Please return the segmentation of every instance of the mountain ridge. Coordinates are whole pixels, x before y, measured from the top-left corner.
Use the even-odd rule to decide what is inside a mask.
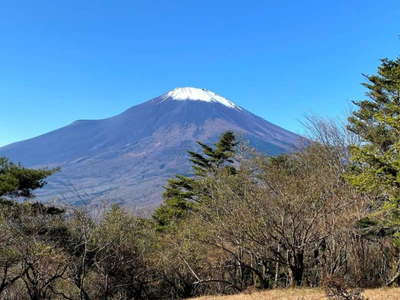
[[[50,178],[48,185],[39,196],[47,200],[58,197],[69,203],[78,204],[82,201],[81,197],[73,194],[80,190],[85,196],[85,201],[91,204],[103,201],[143,207],[155,205],[160,202],[161,188],[167,178],[178,173],[187,173],[189,169],[186,154],[186,150],[197,150],[195,141],[214,142],[221,133],[231,129],[262,151],[272,154],[277,154],[292,151],[301,137],[269,122],[236,105],[231,101],[208,90],[192,88],[177,88],[158,97],[132,107],[117,115],[99,120],[78,120],[68,125],[37,137],[5,146],[0,148],[0,154],[30,167],[60,166],[63,170]]]

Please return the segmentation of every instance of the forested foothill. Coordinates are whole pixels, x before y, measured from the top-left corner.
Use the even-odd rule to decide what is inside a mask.
[[[271,157],[258,153],[239,140],[233,132],[225,132],[213,146],[199,142],[199,152],[188,152],[193,168],[192,176],[177,175],[166,183],[162,205],[149,217],[138,217],[117,206],[111,207],[98,216],[82,208],[44,204],[34,197],[34,191],[44,186],[46,178],[58,170],[33,170],[0,158],[0,299],[179,299],[211,294],[232,294],[250,290],[295,287],[326,287],[329,295],[338,299],[362,299],[361,292],[351,289],[396,286],[400,285],[400,59],[383,59],[376,74],[366,76],[367,98],[354,102],[355,108],[344,127],[316,116],[306,120],[309,135],[297,152]]]

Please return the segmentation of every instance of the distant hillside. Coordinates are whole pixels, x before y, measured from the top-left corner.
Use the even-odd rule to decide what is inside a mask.
[[[62,128],[37,137],[0,148],[0,154],[30,167],[59,166],[63,170],[50,178],[48,186],[39,195],[46,200],[57,198],[72,204],[88,204],[92,205],[111,202],[133,207],[150,207],[159,204],[162,187],[168,178],[178,173],[186,173],[190,170],[187,161],[186,151],[196,149],[196,140],[214,142],[220,134],[227,130],[233,130],[259,150],[272,154],[283,153],[294,149],[300,140],[299,136],[264,120],[230,101],[208,90],[193,88],[177,88],[163,95],[133,107],[116,116],[100,120],[80,120]]]

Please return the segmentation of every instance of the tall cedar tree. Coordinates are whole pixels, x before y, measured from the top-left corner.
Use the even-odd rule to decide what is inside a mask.
[[[378,74],[366,76],[368,82],[363,84],[368,90],[367,94],[368,99],[353,103],[359,107],[349,119],[348,129],[361,137],[363,144],[351,147],[352,171],[349,178],[352,183],[364,191],[376,193],[379,207],[375,215],[380,216],[384,226],[394,232],[397,242],[400,242],[400,117],[400,58],[395,60],[383,59],[378,69]]]
[[[237,171],[232,164],[234,163],[235,147],[237,145],[236,138],[233,132],[228,131],[221,135],[220,140],[212,147],[200,142],[196,142],[201,146],[202,153],[188,151],[194,175],[193,177],[189,177],[181,175],[177,175],[173,178],[169,179],[163,194],[163,204],[154,212],[153,217],[157,224],[159,229],[163,230],[167,228],[177,221],[185,217],[189,211],[193,210],[201,201],[201,197],[202,193],[196,189],[196,184],[200,178],[211,176],[223,168],[232,174]]]

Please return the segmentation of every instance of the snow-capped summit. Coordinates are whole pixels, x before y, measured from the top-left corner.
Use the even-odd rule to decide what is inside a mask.
[[[231,108],[238,109],[240,110],[240,107],[235,104],[231,101],[221,96],[220,96],[213,92],[206,89],[203,89],[191,87],[183,87],[179,88],[176,88],[168,92],[161,96],[162,101],[169,100],[180,100],[178,101],[187,100],[197,101],[212,102],[216,102]]]
[[[135,207],[152,207],[160,203],[163,187],[168,179],[178,174],[191,174],[191,167],[186,155],[187,151],[199,151],[197,140],[210,144],[215,142],[224,131],[231,130],[259,151],[272,155],[285,153],[295,150],[302,138],[269,122],[236,105],[232,102],[208,90],[189,87],[173,89],[164,94],[132,107],[121,113],[105,119],[95,120],[82,120],[37,137],[0,148],[0,157],[5,156],[28,167],[61,167],[61,171],[49,178],[49,184],[39,192],[38,196],[45,201],[61,199],[64,203],[102,207],[114,201],[120,205]]]

